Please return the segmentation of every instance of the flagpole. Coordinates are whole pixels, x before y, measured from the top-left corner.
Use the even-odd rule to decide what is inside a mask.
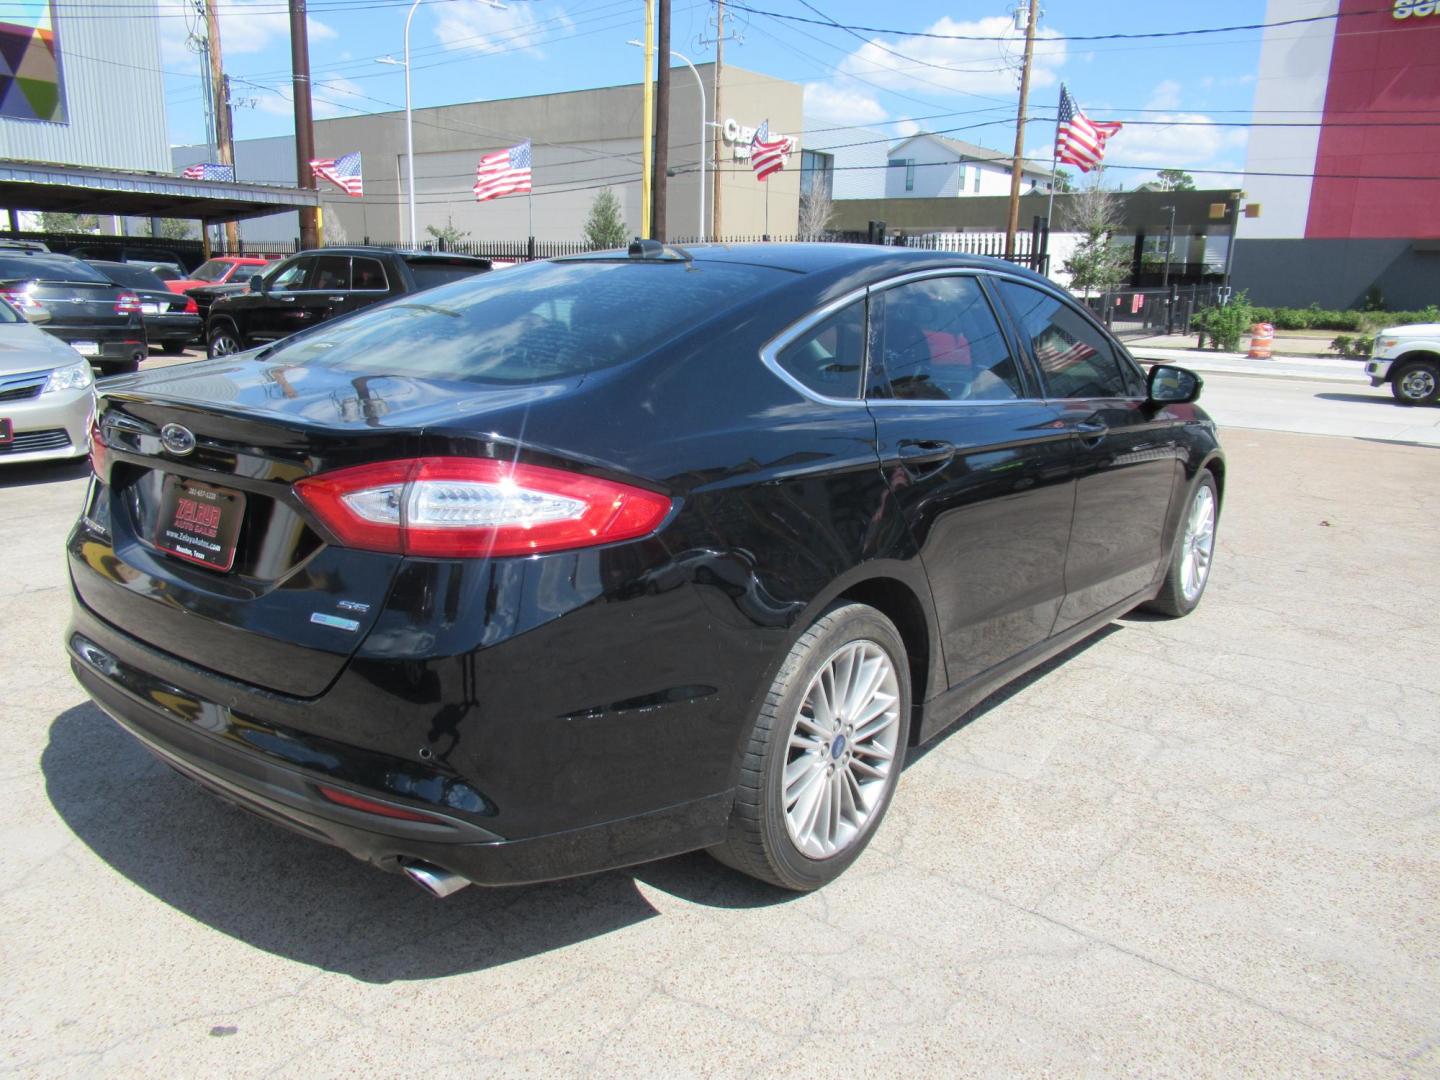
[[[766,240],[769,241],[769,192],[768,177],[764,181],[766,185],[765,206],[765,216],[764,214],[765,226],[764,231]]]
[[[527,238],[533,239],[533,192],[527,192]]]

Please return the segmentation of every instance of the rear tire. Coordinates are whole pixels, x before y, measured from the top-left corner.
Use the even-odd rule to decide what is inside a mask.
[[[1184,617],[1198,606],[1207,584],[1214,553],[1214,542],[1219,509],[1218,489],[1213,474],[1206,469],[1201,475],[1190,497],[1190,501],[1179,527],[1166,576],[1157,597],[1143,606],[1147,610],[1172,617]]]
[[[726,841],[710,850],[717,860],[752,877],[795,892],[815,890],[839,876],[865,849],[888,807],[902,768],[909,734],[911,691],[906,648],[893,623],[875,608],[847,602],[830,609],[800,637],[784,661],[759,710],[746,743]]]
[[[1405,405],[1430,405],[1440,399],[1440,364],[1432,360],[1420,360],[1406,363],[1395,372],[1390,383],[1392,394],[1396,401]]]
[[[160,352],[164,355],[170,356],[182,354],[188,343],[181,341],[167,341],[160,344]]]
[[[207,357],[214,358],[229,355],[243,350],[243,345],[235,329],[229,323],[222,323],[210,330],[207,340]]]

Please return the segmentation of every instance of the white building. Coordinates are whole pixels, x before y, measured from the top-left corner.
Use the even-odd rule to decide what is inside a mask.
[[[940,135],[920,133],[895,144],[888,152],[883,194],[887,198],[965,197],[1009,194],[1013,159],[997,151]],[[1050,167],[1027,161],[1022,170],[1022,194],[1048,190],[1053,174]]]

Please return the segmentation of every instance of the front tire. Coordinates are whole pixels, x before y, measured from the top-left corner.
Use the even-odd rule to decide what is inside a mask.
[[[1440,363],[1430,360],[1421,360],[1406,363],[1396,371],[1390,385],[1394,399],[1403,405],[1430,405],[1440,399]]]
[[[1196,485],[1175,543],[1166,577],[1156,598],[1143,606],[1148,610],[1173,617],[1186,616],[1197,607],[1204,593],[1213,560],[1215,535],[1219,509],[1218,489],[1213,474],[1207,470],[1202,472]]]
[[[849,602],[830,609],[800,637],[784,661],[759,710],[746,745],[727,840],[710,851],[720,861],[748,875],[788,890],[811,891],[835,879],[861,854],[884,816],[902,769],[909,733],[911,693],[906,647],[893,623],[875,608]]]

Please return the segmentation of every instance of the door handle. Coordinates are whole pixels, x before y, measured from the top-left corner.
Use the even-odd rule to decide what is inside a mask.
[[[1087,446],[1092,447],[1096,446],[1108,435],[1108,425],[1098,421],[1085,421],[1075,424],[1074,429],[1081,442]]]
[[[335,295],[326,297],[329,301],[337,303],[342,302],[347,298],[343,295]]]
[[[920,475],[925,473],[938,471],[950,462],[956,454],[955,444],[941,440],[915,440],[905,439],[898,442],[897,449],[901,464],[911,475]]]

